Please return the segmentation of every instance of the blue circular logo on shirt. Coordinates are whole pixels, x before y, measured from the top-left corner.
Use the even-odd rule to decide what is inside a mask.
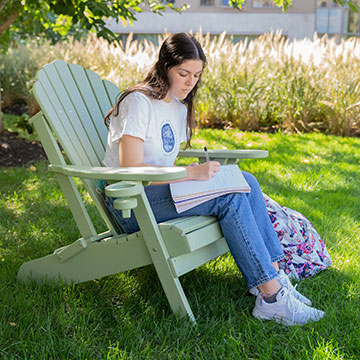
[[[161,131],[161,135],[163,146],[163,148],[166,153],[171,153],[175,146],[175,136],[172,128],[170,124],[168,123],[166,123],[162,125]]]

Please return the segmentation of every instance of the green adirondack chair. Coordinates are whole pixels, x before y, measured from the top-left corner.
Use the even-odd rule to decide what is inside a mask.
[[[101,80],[97,74],[80,66],[58,60],[43,67],[38,73],[33,89],[33,93],[39,104],[41,111],[33,117],[32,121],[50,162],[49,168],[55,175],[67,201],[82,237],[71,244],[55,250],[53,254],[24,263],[19,270],[18,277],[21,281],[47,279],[78,283],[152,264],[155,268],[172,310],[180,316],[188,315],[194,323],[195,319],[178,277],[229,251],[216,218],[203,216],[185,217],[157,224],[143,189],[153,181],[169,181],[183,178],[186,174],[185,168],[152,167],[140,168],[110,168],[102,166],[107,136],[107,130],[102,120],[120,92],[119,88],[107,80]],[[106,194],[117,198],[114,203],[116,208],[123,211],[123,216],[128,216],[132,208],[134,212],[141,230],[132,234],[123,234],[105,207],[103,196],[97,192],[96,183],[99,178],[113,184],[106,186]],[[108,231],[97,234],[72,177],[81,178],[97,209],[108,227]],[[240,158],[260,158],[269,155],[266,150],[237,150],[231,151],[209,150],[209,158],[225,163],[234,163]],[[203,151],[198,150],[180,151],[180,156],[198,157],[201,162],[205,160]],[[66,155],[66,161],[60,148],[60,143]]]

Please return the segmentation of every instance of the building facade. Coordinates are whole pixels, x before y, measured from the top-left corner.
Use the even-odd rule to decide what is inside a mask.
[[[232,35],[235,41],[247,37],[252,38],[267,32],[281,30],[283,35],[291,39],[313,38],[315,32],[320,35],[327,34],[332,37],[345,37],[359,34],[359,14],[355,14],[345,8],[336,5],[330,0],[293,0],[293,5],[285,14],[270,0],[247,0],[241,11],[234,9],[228,5],[228,0],[163,0],[172,2],[175,6],[180,7],[187,3],[190,8],[181,14],[169,9],[161,16],[145,9],[142,13],[138,14],[133,26],[128,25],[124,27],[121,22],[109,21],[109,28],[114,32],[125,35],[131,32],[138,38],[154,39],[165,31],[172,32],[191,31],[196,32],[200,30],[204,33],[209,33],[215,35],[220,34],[225,31],[228,35]]]

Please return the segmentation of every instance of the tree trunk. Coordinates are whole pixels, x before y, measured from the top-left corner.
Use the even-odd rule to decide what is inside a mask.
[[[19,15],[18,10],[15,8],[9,17],[1,24],[0,25],[0,35],[4,32],[12,25]]]
[[[19,15],[18,9],[14,8],[11,14],[6,18],[4,22],[0,24],[0,36],[12,25]],[[2,110],[1,93],[1,82],[0,85],[0,133],[4,130],[2,118],[2,113],[1,108]],[[1,0],[0,3],[0,13],[5,7],[5,6],[8,2],[8,0]]]

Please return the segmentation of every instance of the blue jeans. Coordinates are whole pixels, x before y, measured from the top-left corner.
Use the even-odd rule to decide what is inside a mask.
[[[272,263],[281,260],[284,256],[281,245],[270,221],[260,187],[255,177],[249,173],[243,172],[244,176],[251,188],[251,193],[233,193],[210,200],[180,214],[175,209],[168,184],[160,185],[151,185],[144,188],[158,223],[183,216],[204,215],[212,215],[218,217],[223,234],[231,253],[249,288],[257,287],[279,276]],[[121,212],[113,209],[113,199],[108,197],[104,200],[107,207],[127,234],[140,230],[133,212],[131,217],[127,219],[121,217]]]

